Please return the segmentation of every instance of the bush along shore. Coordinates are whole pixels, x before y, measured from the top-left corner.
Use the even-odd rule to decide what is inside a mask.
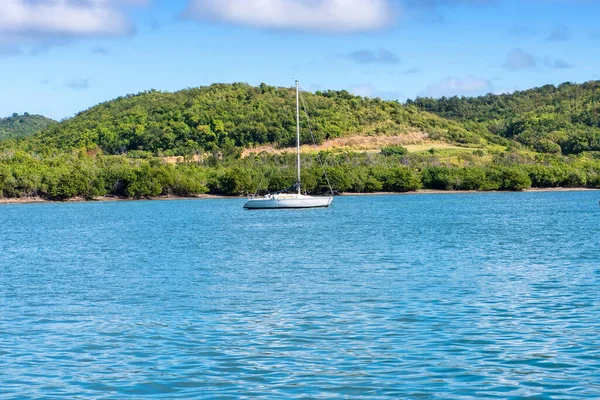
[[[195,197],[201,195],[234,196],[280,190],[295,184],[295,158],[284,150],[295,143],[295,90],[262,84],[256,87],[240,83],[186,89],[175,93],[152,91],[122,97],[100,104],[58,123],[39,116],[18,115],[0,120],[0,199],[36,198],[58,201],[75,198],[90,199],[107,196],[122,198],[149,198],[159,196]],[[403,103],[355,96],[345,91],[320,91],[304,94],[311,119],[310,131],[307,121],[301,121],[302,143],[324,144],[357,136],[367,142],[374,138],[397,138],[398,143],[373,152],[351,145],[335,150],[303,154],[302,185],[309,194],[323,194],[329,189],[318,154],[334,189],[341,193],[413,192],[419,190],[517,191],[532,188],[600,188],[600,80],[581,84],[567,83],[503,95],[489,95],[472,98],[419,98]],[[422,147],[410,153],[401,145]],[[446,146],[427,148],[438,143]],[[173,158],[182,160],[173,166]]]
[[[0,156],[0,193],[3,198],[37,198],[59,201],[75,198],[90,199],[105,196],[137,199],[161,196],[194,197],[205,195],[235,196],[281,190],[295,183],[295,160],[293,154],[255,154],[241,159],[239,155],[207,154],[199,161],[183,162],[173,165],[149,154],[143,157],[90,154],[80,151],[42,155],[18,151],[4,151]],[[429,152],[408,154],[409,153],[389,150],[381,153],[337,153],[321,152],[322,167],[316,154],[303,154],[302,185],[306,193],[319,194],[329,191],[323,167],[335,191],[341,193],[413,192],[422,189],[449,191],[518,191],[531,188],[600,188],[600,160],[584,155],[569,157],[533,153],[528,157],[521,152],[501,151],[493,152],[473,151],[442,153]]]

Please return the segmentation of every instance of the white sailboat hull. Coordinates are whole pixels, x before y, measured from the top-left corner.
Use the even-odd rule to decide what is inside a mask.
[[[289,209],[312,208],[321,208],[328,207],[333,200],[333,197],[317,197],[301,195],[273,195],[262,198],[252,198],[247,201],[244,206],[245,209]]]
[[[333,202],[333,197],[314,197],[301,194],[301,169],[300,146],[300,91],[299,82],[296,80],[296,153],[297,179],[296,183],[293,187],[298,193],[283,193],[269,194],[261,198],[253,197],[248,199],[244,206],[245,209],[294,209],[317,208],[324,208],[329,206]],[[334,193],[330,186],[331,193]],[[310,121],[308,121],[309,125],[310,130]],[[325,170],[323,171],[326,176]]]

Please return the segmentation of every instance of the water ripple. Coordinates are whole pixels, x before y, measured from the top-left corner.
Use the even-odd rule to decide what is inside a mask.
[[[60,204],[0,206],[0,398],[58,397],[119,399],[212,397],[227,398],[273,397],[458,399],[473,398],[525,398],[548,399],[600,398],[600,306],[599,212],[595,192],[577,193],[524,193],[338,198],[333,209],[268,213],[243,212],[241,200]]]

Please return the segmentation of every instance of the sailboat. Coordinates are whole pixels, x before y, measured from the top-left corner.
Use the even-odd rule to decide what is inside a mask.
[[[297,174],[297,182],[292,188],[298,191],[295,193],[270,193],[262,197],[253,196],[248,199],[244,206],[245,209],[289,209],[312,208],[321,208],[328,207],[333,201],[333,196],[317,196],[303,195],[301,192],[301,170],[300,147],[300,90],[299,81],[296,81],[296,130]]]

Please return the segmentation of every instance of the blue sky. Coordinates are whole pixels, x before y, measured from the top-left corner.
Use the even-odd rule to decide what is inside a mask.
[[[564,81],[581,82],[600,78],[600,25],[596,24],[600,11],[600,1],[587,0],[176,0],[0,0],[0,117],[27,111],[61,119],[101,102],[123,95],[151,89],[171,91],[218,82],[242,82],[292,86],[294,78],[300,79],[304,90],[347,89],[359,95],[403,100],[417,96],[472,95],[509,92]]]

